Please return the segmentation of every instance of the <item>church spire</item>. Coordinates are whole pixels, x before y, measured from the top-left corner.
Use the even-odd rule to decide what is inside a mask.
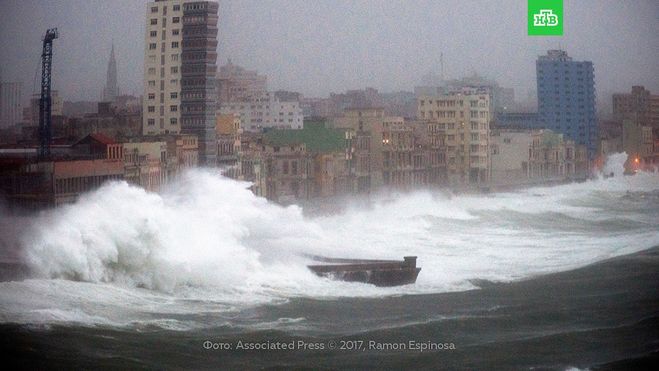
[[[102,95],[102,100],[105,101],[114,102],[119,94],[117,79],[117,71],[115,55],[114,46],[113,42],[112,45],[109,62],[108,63],[106,84]]]

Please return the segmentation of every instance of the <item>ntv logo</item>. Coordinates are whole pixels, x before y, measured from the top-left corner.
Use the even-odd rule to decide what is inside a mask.
[[[558,36],[563,35],[563,25],[564,21],[563,4],[563,0],[528,0],[528,19],[527,23],[528,27],[528,35],[533,36]]]
[[[532,24],[536,27],[553,27],[559,25],[558,16],[550,9],[542,9],[539,14],[534,14],[533,17],[534,23]]]

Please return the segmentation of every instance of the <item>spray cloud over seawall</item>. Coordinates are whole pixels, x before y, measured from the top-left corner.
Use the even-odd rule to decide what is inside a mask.
[[[639,174],[550,187],[539,187],[511,193],[450,196],[422,190],[392,198],[382,197],[365,208],[350,208],[337,215],[308,218],[298,206],[283,207],[254,196],[248,189],[249,184],[230,180],[208,171],[198,170],[189,172],[161,194],[151,194],[122,182],[112,183],[70,205],[42,215],[22,238],[25,259],[36,275],[32,280],[0,284],[0,299],[14,309],[13,321],[32,321],[41,318],[66,321],[76,318],[94,323],[115,322],[123,318],[142,318],[125,312],[145,311],[150,319],[153,313],[215,311],[277,301],[299,296],[327,298],[437,292],[473,289],[472,279],[505,281],[578,267],[599,260],[659,245],[658,210],[659,177],[655,174]],[[316,277],[308,271],[302,253],[343,257],[400,259],[405,255],[417,255],[422,271],[415,286],[384,289],[362,284],[330,281]],[[81,301],[94,308],[79,314]],[[121,309],[103,312],[110,305],[119,305]],[[17,314],[24,308],[34,308],[32,312]],[[101,311],[103,320],[95,317]]]

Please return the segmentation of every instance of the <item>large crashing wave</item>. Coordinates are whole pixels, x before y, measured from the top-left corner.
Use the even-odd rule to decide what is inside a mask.
[[[23,240],[28,265],[41,277],[60,278],[96,282],[121,282],[170,292],[178,285],[220,285],[228,288],[242,286],[262,269],[263,260],[294,258],[292,254],[300,244],[293,240],[301,237],[314,238],[320,230],[316,225],[305,221],[299,208],[295,206],[285,208],[256,197],[247,189],[249,184],[230,180],[210,172],[198,170],[189,172],[161,194],[148,193],[141,189],[122,182],[111,183],[83,197],[75,205],[67,206],[41,217],[36,226]]]
[[[659,201],[652,197],[637,205],[621,199],[628,191],[651,192],[659,189],[657,174],[639,174],[633,177],[620,176],[552,187],[539,187],[511,193],[450,196],[425,191],[375,198],[370,207],[352,208],[333,216],[306,218],[298,206],[282,207],[255,196],[247,189],[249,184],[228,179],[214,172],[196,170],[187,173],[160,194],[150,193],[122,182],[111,183],[81,198],[76,204],[60,208],[39,217],[22,241],[26,261],[38,277],[91,282],[104,282],[177,294],[195,292],[233,302],[268,300],[275,297],[377,295],[406,292],[437,292],[472,288],[470,279],[511,280],[536,274],[568,269],[612,256],[644,249],[659,244],[659,233],[652,209]],[[401,258],[405,255],[417,255],[423,269],[415,287],[380,289],[367,285],[331,282],[316,277],[308,271],[302,253],[368,258]],[[618,155],[609,166],[619,168],[625,159]]]

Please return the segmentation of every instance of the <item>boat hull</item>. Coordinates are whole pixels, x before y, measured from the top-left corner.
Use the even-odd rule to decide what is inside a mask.
[[[405,257],[403,261],[387,260],[370,260],[340,259],[320,257],[313,257],[318,261],[329,264],[308,265],[308,268],[317,275],[326,278],[350,282],[358,282],[370,284],[381,287],[387,287],[411,284],[415,283],[421,268],[416,267],[416,257]]]

